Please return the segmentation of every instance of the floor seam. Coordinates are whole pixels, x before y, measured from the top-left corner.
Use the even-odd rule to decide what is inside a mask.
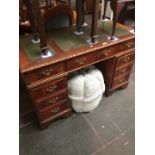
[[[92,130],[95,135],[99,141],[102,146],[105,142],[104,141],[104,140],[101,139],[99,134],[89,119],[83,114],[82,115],[83,117],[86,121]]]
[[[109,118],[117,129],[121,134],[122,132],[119,126],[118,125],[109,114],[108,116]]]
[[[127,129],[122,133],[117,136],[108,142],[102,145],[101,147],[91,154],[92,155],[98,155],[96,154],[100,152],[100,151],[105,149],[116,141],[118,140],[122,140],[125,134],[133,128],[129,128]]]

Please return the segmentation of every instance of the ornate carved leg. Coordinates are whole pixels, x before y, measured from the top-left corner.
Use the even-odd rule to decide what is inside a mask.
[[[68,4],[71,8],[71,0],[68,0]]]
[[[26,16],[24,7],[24,3],[23,0],[19,0],[19,13],[21,20],[23,24],[26,22]]]
[[[38,0],[34,0],[32,1],[33,3],[33,7],[35,11],[34,14],[35,12],[35,16],[36,22],[35,20],[37,28],[40,40],[40,41],[41,57],[44,58],[51,56],[51,54],[48,50],[46,39],[45,34],[44,27],[42,19],[39,5],[39,1]]]
[[[38,43],[39,41],[37,27],[35,22],[35,18],[33,13],[33,9],[32,2],[29,0],[24,0],[24,2],[27,8],[27,14],[30,21],[32,31],[34,39],[35,40],[31,40],[35,43]]]
[[[97,28],[98,18],[99,4],[99,0],[93,0],[93,11],[92,20],[91,35],[91,43],[95,43],[96,42]]]
[[[82,26],[84,24],[85,20],[85,0],[83,0],[82,3]]]
[[[118,20],[120,13],[125,5],[125,2],[120,2],[120,3],[115,1],[111,1],[111,4],[110,5],[113,12],[113,24],[111,38],[109,39],[114,40],[115,39],[114,35],[115,33],[117,20]]]
[[[82,30],[82,26],[83,22],[82,24],[83,20],[83,15],[82,6],[84,1],[82,0],[76,0],[76,4],[77,18],[77,31],[75,32],[78,36],[79,35],[83,34]]]
[[[22,24],[25,24],[26,21],[26,17],[24,11],[25,10],[19,9],[19,13],[21,20]]]
[[[107,4],[108,0],[104,0],[104,7],[103,20],[107,19],[105,17],[105,16],[107,8]]]

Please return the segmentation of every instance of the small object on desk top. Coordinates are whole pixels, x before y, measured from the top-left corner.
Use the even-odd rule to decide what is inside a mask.
[[[105,45],[108,43],[106,42],[101,43],[104,45]]]

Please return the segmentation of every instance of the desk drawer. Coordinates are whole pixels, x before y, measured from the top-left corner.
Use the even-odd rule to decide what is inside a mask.
[[[126,55],[120,56],[117,60],[116,68],[117,67],[118,67],[131,62],[134,61],[134,56],[135,58],[134,53],[133,51],[132,53],[130,53]]]
[[[134,48],[135,46],[135,40],[133,39],[125,42],[125,46],[128,48]]]
[[[40,99],[50,96],[48,95],[52,95],[52,94],[57,92],[63,89],[66,89],[67,87],[67,79],[65,78],[61,78],[63,79],[59,79],[48,83],[42,86],[41,86],[31,89],[31,94],[35,101],[36,100]]]
[[[29,72],[25,74],[24,73],[24,78],[27,84],[31,84],[32,83],[46,78],[50,76],[57,75],[55,74],[63,73],[65,71],[65,67],[64,63],[60,63],[52,65],[45,67],[41,68],[34,71]]]
[[[114,54],[115,54],[116,50],[114,47],[113,48],[109,48],[102,50],[100,50],[95,53],[96,61],[98,61],[108,57]]]
[[[53,117],[57,117],[57,115],[59,115],[64,111],[71,108],[69,106],[67,102],[68,101],[64,101],[60,103],[53,106],[54,107],[49,107],[49,108],[45,110],[41,110],[40,112],[40,116],[41,120],[45,120]]]
[[[133,38],[132,40],[126,41],[122,43],[121,42],[118,46],[118,50],[120,51],[124,51],[135,47],[135,42]]]
[[[122,51],[124,51],[130,48],[133,48],[134,46],[134,40],[129,40],[131,41],[127,41],[119,44],[118,45],[114,45],[105,49],[99,50],[97,51],[95,55],[96,55],[96,61],[98,61],[106,58]]]
[[[49,97],[45,99],[44,100],[37,103],[37,104],[39,108],[40,109],[44,109],[45,108],[54,106],[56,104],[61,101],[69,99],[68,98],[67,91],[65,90],[61,92],[52,96],[53,97]]]
[[[114,79],[112,86],[112,87],[116,87],[124,83],[125,82],[127,82],[129,77],[129,74],[126,75],[121,77],[117,79]]]
[[[76,58],[74,58],[70,60],[67,61],[67,70],[72,70],[77,69],[81,67],[89,64],[94,62],[95,61],[94,56],[94,54],[92,53],[88,54],[85,55],[81,56],[80,56]]]
[[[126,74],[126,73],[130,73],[131,69],[132,69],[133,63],[130,63],[126,66],[121,68],[117,68],[115,72],[114,77],[117,77],[122,75],[122,76]]]

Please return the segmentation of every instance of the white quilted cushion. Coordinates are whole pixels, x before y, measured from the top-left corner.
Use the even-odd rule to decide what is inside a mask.
[[[72,103],[72,105],[73,109],[77,112],[87,112],[92,110],[96,108],[100,102],[102,98],[103,93],[105,90],[104,80],[102,74],[95,66],[93,66],[81,71],[75,72],[68,81],[68,87],[69,97]]]

